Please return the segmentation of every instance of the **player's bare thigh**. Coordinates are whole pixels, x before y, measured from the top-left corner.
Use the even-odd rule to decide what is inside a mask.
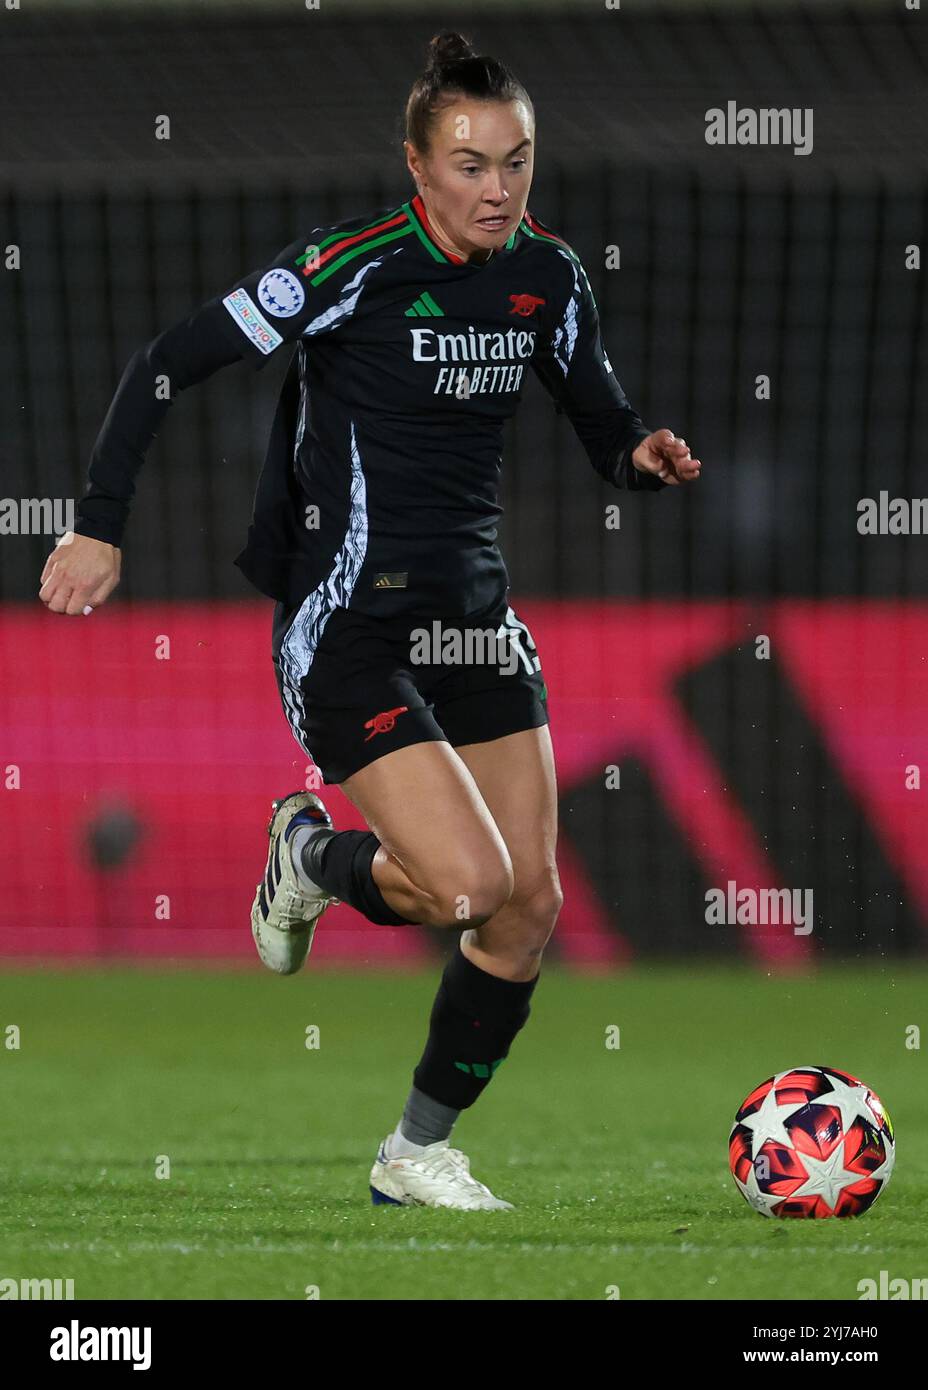
[[[372,866],[374,879],[388,905],[411,921],[436,926],[462,927],[488,920],[509,899],[514,883],[508,848],[467,766],[447,742],[423,742],[381,756],[339,785],[341,790],[358,809],[381,844]]]
[[[340,786],[382,843],[374,862],[374,878],[389,905],[414,922],[465,927],[466,954],[491,972],[519,978],[536,961],[551,931],[561,903],[556,867],[557,799],[553,753],[547,726],[454,750],[446,743],[420,744],[383,756]]]

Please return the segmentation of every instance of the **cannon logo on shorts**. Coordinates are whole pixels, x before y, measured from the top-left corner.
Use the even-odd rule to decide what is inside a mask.
[[[238,288],[225,297],[222,302],[238,326],[245,335],[263,354],[268,355],[281,345],[283,338],[267,321],[246,291],[242,288]]]
[[[379,713],[365,723],[364,728],[372,730],[364,741],[368,741],[377,734],[391,731],[395,727],[396,717],[404,712],[408,712],[408,707],[404,706]]]
[[[262,307],[275,317],[284,318],[297,315],[305,302],[305,293],[303,287],[295,276],[288,269],[276,268],[265,273],[258,285],[258,299]]]

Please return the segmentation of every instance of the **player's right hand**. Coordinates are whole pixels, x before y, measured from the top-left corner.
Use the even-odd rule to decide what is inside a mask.
[[[78,616],[103,604],[119,582],[121,567],[121,550],[111,544],[67,531],[61,537],[46,563],[41,576],[40,599],[51,612]]]

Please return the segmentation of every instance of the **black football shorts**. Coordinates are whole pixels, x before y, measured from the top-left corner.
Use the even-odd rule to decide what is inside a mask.
[[[481,613],[455,619],[379,618],[331,605],[323,589],[314,591],[297,610],[277,603],[273,623],[273,658],[281,699],[296,740],[320,770],[324,784],[339,784],[374,760],[401,747],[427,741],[448,741],[453,747],[484,742],[548,724],[547,693],[534,640],[506,599]]]

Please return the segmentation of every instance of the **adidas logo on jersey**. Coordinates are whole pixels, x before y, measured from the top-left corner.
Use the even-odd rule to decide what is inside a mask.
[[[444,312],[427,291],[423,291],[421,294],[405,312],[405,316],[444,316]]]

